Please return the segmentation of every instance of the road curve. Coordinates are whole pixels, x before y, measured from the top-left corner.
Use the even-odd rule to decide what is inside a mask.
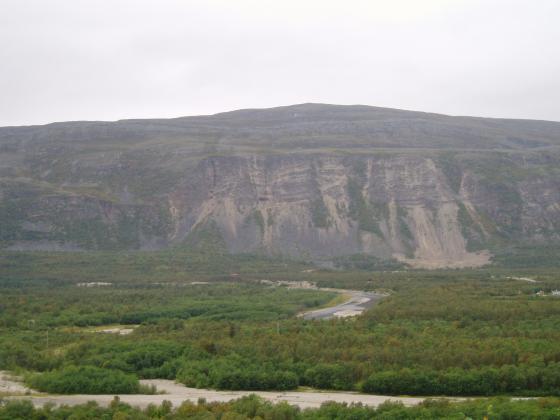
[[[324,288],[318,288],[318,290],[341,293],[350,296],[348,300],[341,304],[326,308],[305,312],[299,315],[301,317],[307,320],[314,319],[329,319],[335,317],[349,317],[358,315],[370,307],[377,303],[387,295],[377,293],[351,290]]]

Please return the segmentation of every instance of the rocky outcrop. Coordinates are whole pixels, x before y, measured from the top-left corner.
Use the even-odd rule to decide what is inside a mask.
[[[488,262],[488,253],[468,251],[458,214],[462,200],[448,185],[444,176],[432,159],[412,156],[381,157],[285,156],[248,156],[235,158],[225,157],[204,160],[194,172],[195,176],[191,183],[179,187],[172,200],[174,233],[171,237],[172,242],[183,242],[191,232],[211,222],[215,224],[231,252],[240,252],[266,250],[271,253],[278,253],[296,256],[327,257],[359,253],[365,253],[384,258],[395,257],[416,265],[429,266],[450,266],[479,265]]]

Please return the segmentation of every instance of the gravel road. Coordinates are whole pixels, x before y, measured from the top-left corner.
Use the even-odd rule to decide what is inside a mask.
[[[200,398],[204,398],[209,402],[225,402],[251,394],[255,394],[266,400],[276,403],[284,401],[302,408],[318,407],[326,401],[347,402],[345,403],[359,402],[371,406],[376,406],[388,400],[402,402],[406,405],[414,405],[421,402],[424,398],[404,397],[393,397],[344,392],[299,392],[295,391],[287,392],[241,391],[219,391],[189,388],[169,380],[142,380],[141,383],[149,385],[155,385],[159,391],[165,391],[165,394],[149,395],[119,395],[120,400],[131,405],[144,408],[150,404],[160,404],[165,400],[172,402],[174,406],[178,406],[184,401],[189,400],[195,402]],[[6,398],[13,399],[26,399],[32,401],[37,407],[49,403],[71,405],[83,404],[89,401],[95,401],[101,405],[107,406],[115,396],[111,395],[42,395],[38,394],[31,396],[15,396]]]

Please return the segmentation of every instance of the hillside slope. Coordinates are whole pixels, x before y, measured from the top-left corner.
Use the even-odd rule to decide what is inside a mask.
[[[383,258],[397,258],[421,267],[484,265],[493,251],[517,243],[544,244],[560,241],[560,122],[457,117],[363,106],[305,104],[271,109],[234,111],[215,115],[172,119],[58,123],[41,126],[0,128],[0,247],[19,250],[156,249],[172,246],[210,246],[235,252],[263,252],[321,259],[363,253]]]

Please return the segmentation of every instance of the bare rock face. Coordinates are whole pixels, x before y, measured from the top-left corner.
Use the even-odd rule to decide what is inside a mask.
[[[444,176],[432,159],[412,156],[382,157],[340,157],[328,156],[259,156],[211,158],[203,161],[196,170],[193,182],[179,188],[172,198],[174,233],[170,236],[173,242],[183,242],[191,232],[211,222],[216,224],[231,252],[265,251],[296,256],[327,257],[360,253],[370,254],[383,258],[395,257],[419,266],[457,266],[485,264],[488,260],[488,253],[467,251],[467,246],[458,217],[460,198],[448,185]]]
[[[246,110],[212,116],[164,120],[133,120],[110,123],[62,123],[37,127],[0,128],[0,246],[11,249],[73,250],[78,249],[158,249],[170,246],[197,246],[203,242],[227,248],[232,253],[249,252],[288,255],[300,258],[328,258],[356,254],[398,259],[419,268],[480,266],[489,262],[493,250],[515,243],[546,243],[560,240],[560,123],[454,117],[368,107],[347,107],[308,104],[265,110]]]

